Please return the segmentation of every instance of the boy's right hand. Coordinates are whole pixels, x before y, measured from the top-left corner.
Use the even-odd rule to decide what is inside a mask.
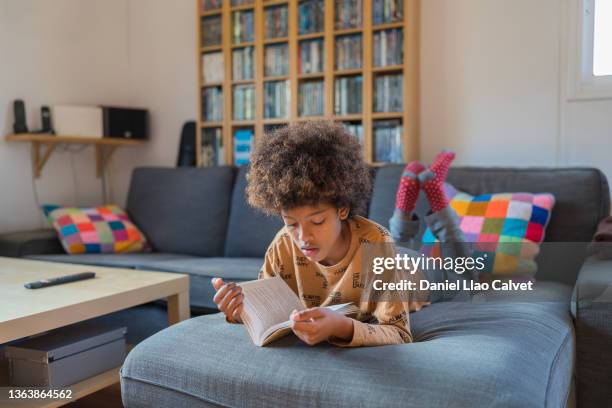
[[[241,322],[240,313],[242,309],[244,295],[241,290],[241,287],[232,282],[226,283],[220,278],[212,278],[212,284],[216,291],[213,301],[216,303],[220,311],[224,313],[229,321],[234,322]]]

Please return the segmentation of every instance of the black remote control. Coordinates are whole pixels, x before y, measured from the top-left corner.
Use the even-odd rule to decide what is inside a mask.
[[[24,284],[25,287],[29,289],[36,289],[56,285],[77,281],[87,279],[94,278],[96,273],[90,272],[81,273],[53,278],[45,279],[38,281]]]

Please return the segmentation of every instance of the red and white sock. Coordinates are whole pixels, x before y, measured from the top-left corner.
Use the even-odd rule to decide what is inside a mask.
[[[419,183],[418,176],[426,167],[416,160],[406,165],[402,174],[396,196],[396,208],[407,215],[410,215],[414,210],[419,191]]]
[[[446,179],[450,165],[455,157],[455,153],[444,151],[437,155],[432,164],[428,169],[420,173],[419,178],[422,190],[423,188],[430,204],[432,212],[437,212],[447,207],[448,201],[444,189],[444,183]]]

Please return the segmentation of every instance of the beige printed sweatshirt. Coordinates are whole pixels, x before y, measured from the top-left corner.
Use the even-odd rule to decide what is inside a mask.
[[[280,276],[298,296],[307,308],[352,302],[359,306],[362,312],[354,322],[354,333],[351,341],[347,342],[336,339],[330,339],[330,343],[345,347],[368,346],[408,343],[412,341],[408,312],[411,305],[405,301],[388,301],[372,302],[364,294],[365,286],[363,282],[370,281],[360,273],[372,274],[371,265],[362,267],[363,243],[394,243],[388,231],[377,223],[359,216],[347,219],[351,234],[349,250],[344,258],[336,265],[328,266],[312,261],[305,257],[298,246],[294,243],[285,227],[279,231],[267,250],[264,264],[259,275],[259,279]],[[380,245],[382,254],[374,256],[395,256],[394,245]]]

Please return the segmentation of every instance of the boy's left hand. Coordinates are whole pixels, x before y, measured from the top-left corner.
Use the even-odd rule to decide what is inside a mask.
[[[353,335],[353,320],[337,312],[321,307],[314,307],[299,312],[293,311],[290,317],[293,333],[310,346],[326,340],[331,337],[335,337],[343,340],[350,341]]]

